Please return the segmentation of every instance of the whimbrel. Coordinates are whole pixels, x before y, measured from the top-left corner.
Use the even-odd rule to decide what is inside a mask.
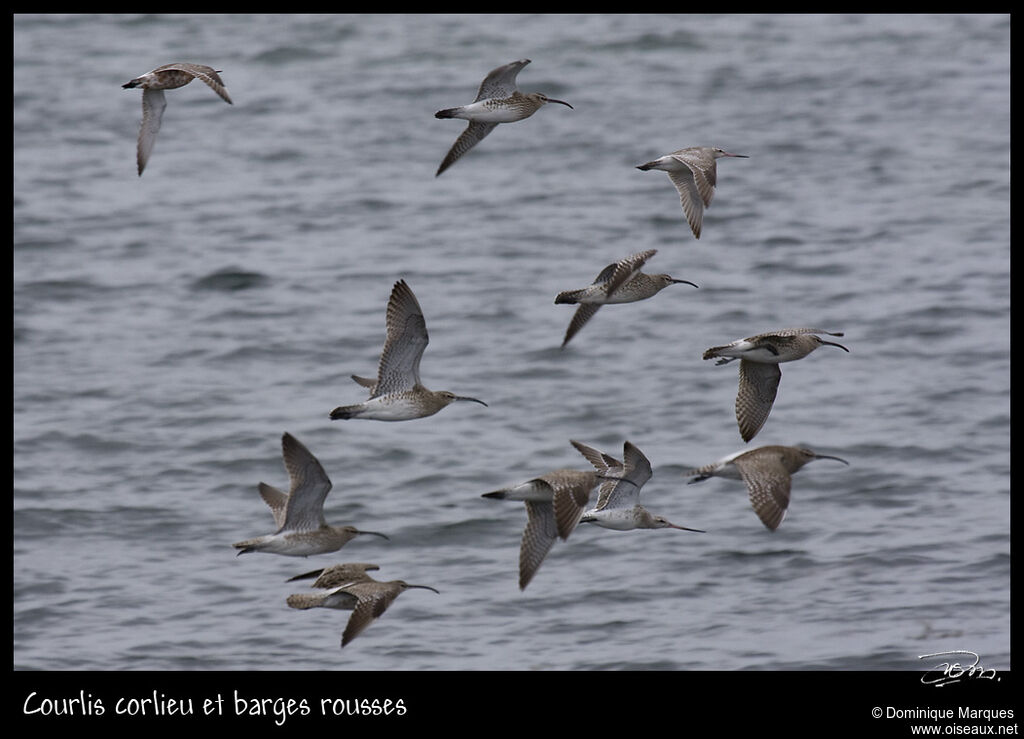
[[[290,478],[290,491],[288,495],[262,481],[259,485],[260,494],[271,509],[278,529],[274,534],[258,537],[233,544],[239,550],[238,555],[251,552],[262,552],[293,556],[305,556],[336,551],[357,535],[368,534],[388,539],[383,533],[359,530],[352,526],[332,527],[326,523],[323,513],[323,505],[332,485],[318,460],[292,434],[286,433],[282,436],[283,459]]]
[[[640,488],[652,477],[652,468],[646,456],[631,442],[625,441],[623,449],[623,461],[575,441],[577,447],[599,472],[611,477],[621,477],[620,480],[609,479],[601,483],[595,507],[583,513],[580,519],[581,523],[592,523],[605,528],[619,530],[672,528],[702,533],[704,531],[676,525],[661,516],[652,514],[639,503]]]
[[[528,58],[497,67],[487,75],[481,84],[476,99],[472,104],[438,111],[434,116],[441,119],[458,118],[469,120],[469,125],[454,143],[436,172],[437,177],[486,136],[500,123],[519,121],[529,117],[547,103],[558,103],[573,108],[568,102],[547,97],[541,93],[522,93],[517,89],[516,77],[520,70],[531,62]]]
[[[716,185],[716,158],[727,157],[748,158],[747,155],[729,153],[719,148],[707,147],[688,147],[636,167],[641,170],[659,169],[667,172],[669,177],[679,192],[682,206],[694,236],[699,240],[701,233],[704,208],[711,205]]]
[[[385,344],[380,358],[377,379],[351,376],[357,383],[370,389],[370,398],[362,404],[337,407],[329,413],[332,420],[357,418],[387,421],[402,421],[433,415],[451,403],[460,400],[487,404],[476,398],[456,395],[448,391],[430,391],[421,384],[419,374],[420,360],[429,341],[424,317],[416,297],[403,279],[394,284],[388,304],[386,318],[387,331]]]
[[[715,476],[743,480],[747,486],[752,507],[766,527],[774,531],[780,525],[786,514],[790,500],[792,475],[813,459],[830,459],[849,464],[846,460],[834,456],[819,454],[804,448],[773,445],[737,452],[712,463],[688,472],[685,476],[694,477],[690,484]]]
[[[782,374],[778,364],[803,358],[819,347],[825,345],[835,346],[849,352],[845,346],[824,340],[814,334],[824,334],[832,336],[843,336],[842,332],[836,333],[810,328],[795,328],[765,333],[735,341],[727,345],[708,348],[703,355],[703,359],[719,358],[718,366],[740,358],[739,385],[735,406],[736,417],[743,441],[751,440],[763,426],[772,408]]]
[[[163,90],[178,88],[188,84],[194,79],[202,80],[227,103],[233,104],[218,73],[219,71],[208,66],[188,63],[172,63],[155,69],[121,86],[126,89],[141,87],[143,91],[142,101],[143,115],[137,145],[137,159],[138,175],[141,176],[152,150],[158,132],[160,128],[166,102]]]
[[[562,343],[563,348],[569,341],[597,311],[602,305],[634,302],[652,297],[668,285],[682,283],[698,286],[690,281],[675,279],[666,274],[644,274],[640,270],[647,260],[658,252],[654,248],[630,256],[604,268],[591,285],[581,289],[562,292],[555,299],[555,304],[580,304],[571,321]]]
[[[361,578],[349,583],[334,587],[321,593],[307,594],[292,594],[285,600],[291,608],[302,609],[322,607],[353,611],[342,636],[341,647],[345,646],[370,625],[377,617],[381,616],[396,598],[407,589],[418,588],[439,592],[431,586],[409,584],[401,580],[380,582],[364,574]]]

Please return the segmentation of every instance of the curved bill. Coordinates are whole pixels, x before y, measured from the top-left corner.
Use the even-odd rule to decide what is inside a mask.
[[[694,287],[699,289],[699,286],[687,280],[685,280],[670,278],[670,282],[678,284],[689,284]]]
[[[382,533],[370,531],[358,530],[357,531],[358,534],[366,534],[375,535],[383,538],[389,541],[389,537]]]
[[[819,454],[815,454],[815,459],[830,459],[834,460],[839,461],[847,465],[850,463],[844,459],[835,456]]]
[[[455,396],[455,400],[471,401],[479,403],[483,406],[488,407],[487,403],[481,400],[472,397],[464,396]]]
[[[820,343],[824,345],[830,345],[838,347],[849,353],[850,350],[844,346],[838,343],[821,340],[820,339]]]
[[[410,585],[405,586],[408,588],[416,588],[427,589],[439,594],[439,591],[434,588],[430,586],[422,585]]]
[[[741,158],[750,158],[748,155],[736,154],[735,153],[723,152],[722,156]]]
[[[572,109],[574,109],[573,106],[566,102],[561,100],[551,98],[547,98],[547,102],[552,103],[559,103],[571,108]]]

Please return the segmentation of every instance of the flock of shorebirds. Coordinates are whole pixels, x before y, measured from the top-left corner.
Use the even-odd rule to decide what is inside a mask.
[[[527,518],[520,549],[519,588],[526,588],[557,538],[565,541],[580,522],[617,530],[672,528],[703,533],[671,522],[646,510],[639,502],[640,489],[652,477],[652,465],[640,449],[626,440],[621,460],[574,440],[570,442],[595,469],[559,469],[483,495],[487,498],[525,502]],[[375,378],[352,375],[353,380],[370,391],[366,402],[334,408],[329,419],[409,420],[433,415],[456,400],[487,404],[476,398],[427,389],[420,381],[419,364],[429,340],[423,312],[409,285],[401,279],[393,287],[386,311],[386,337]],[[307,556],[337,551],[353,538],[367,534],[388,539],[383,533],[328,525],[322,509],[332,484],[316,457],[291,434],[282,435],[283,459],[291,482],[288,494],[261,482],[258,490],[272,512],[277,531],[233,544],[239,553],[262,552],[291,556]],[[781,363],[802,359],[821,346],[847,347],[820,337],[844,334],[817,329],[799,328],[766,332],[707,349],[702,359],[717,359],[716,365],[739,360],[739,384],[735,405],[736,421],[744,443],[754,438],[766,422],[779,389]],[[714,476],[743,480],[753,509],[767,529],[776,530],[788,511],[792,475],[814,459],[846,460],[797,447],[766,446],[737,452],[686,473],[692,484]],[[324,607],[353,611],[342,637],[342,648],[358,635],[407,588],[436,589],[399,580],[380,582],[366,573],[380,568],[371,563],[344,563],[296,576],[288,581],[312,578],[316,593],[290,594],[286,604],[297,609]],[[470,121],[441,162],[437,177],[486,137],[498,124],[524,120],[548,103],[570,104],[539,93],[520,93],[515,77],[531,60],[523,59],[494,69],[484,79],[472,104],[438,111],[436,119],[460,118]],[[657,251],[651,248],[604,267],[590,286],[560,293],[554,303],[579,305],[562,340],[563,349],[603,305],[633,302],[650,298],[672,283],[696,284],[664,274],[645,274],[640,270]],[[710,206],[717,182],[716,160],[725,157],[746,157],[710,147],[689,147],[638,166],[638,170],[664,170],[676,188],[693,237],[700,239],[704,209]],[[143,89],[143,116],[138,139],[137,166],[140,177],[151,154],[166,104],[163,91],[200,79],[228,103],[232,103],[217,70],[204,65],[177,63],[162,66],[122,86]],[[599,488],[596,503],[589,507],[593,488]]]

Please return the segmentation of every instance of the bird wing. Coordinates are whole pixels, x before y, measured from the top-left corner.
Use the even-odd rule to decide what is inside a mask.
[[[282,441],[284,462],[291,481],[285,520],[282,528],[293,530],[313,530],[326,525],[323,513],[324,500],[333,486],[318,460],[309,451],[303,444],[286,432]]]
[[[621,469],[624,465],[612,456],[574,440],[569,441],[595,468],[599,473],[608,474],[621,475]]]
[[[498,67],[490,72],[481,83],[475,102],[482,100],[494,98],[507,98],[517,89],[516,78],[520,70],[530,63],[530,59],[523,59]]]
[[[782,374],[778,364],[757,362],[741,359],[739,371],[739,384],[735,406],[736,417],[741,435],[744,441],[748,441],[756,435],[765,422],[772,408]]]
[[[411,389],[420,383],[419,372],[420,360],[429,340],[424,318],[417,299],[405,281],[400,279],[394,286],[388,303],[386,320],[387,334],[378,369],[378,378],[371,397],[375,397],[393,392]]]
[[[137,145],[137,160],[138,174],[141,175],[148,161],[161,125],[163,113],[166,107],[164,91],[156,89],[144,89],[142,96],[143,115]]]
[[[348,622],[342,638],[341,647],[350,642],[370,625],[377,617],[381,616],[400,593],[399,587],[383,588],[380,583],[364,583],[355,584],[344,589],[348,593],[358,597],[358,601]]]
[[[582,328],[593,316],[598,311],[602,304],[598,303],[580,303],[567,329],[561,346],[564,347]]]
[[[448,168],[464,154],[486,137],[498,124],[475,121],[471,121],[467,127],[454,143],[445,157],[434,176],[438,176]]]
[[[208,66],[189,63],[172,63],[158,68],[153,71],[174,70],[184,72],[202,81],[206,84],[225,101],[230,104],[233,104],[225,88],[222,80],[219,76],[216,70]]]
[[[519,588],[524,589],[531,580],[543,561],[558,535],[552,503],[527,500],[525,504],[528,516],[528,521],[523,533],[520,553],[519,574]]]
[[[576,526],[589,501],[590,493],[596,481],[592,473],[573,470],[563,470],[539,477],[553,489],[552,503],[558,534],[565,541]]]
[[[571,441],[573,445],[595,468],[599,473],[608,476],[622,477],[626,471],[624,464],[610,455],[587,446],[579,442]],[[597,502],[594,509],[599,510],[607,507],[609,495],[622,483],[616,480],[602,480],[599,488]]]
[[[844,336],[844,332],[831,332],[813,328],[792,328],[788,329],[784,329],[767,332],[748,338],[750,340],[778,336],[793,336],[805,334],[823,334],[833,336]]]
[[[288,581],[316,578],[311,588],[334,588],[372,579],[366,572],[370,570],[379,570],[379,565],[368,563],[343,563],[305,573],[289,578]]]
[[[611,297],[619,288],[638,274],[645,263],[657,251],[652,249],[635,254],[605,268],[593,284],[606,283],[605,293],[607,297]]]
[[[673,154],[673,157],[687,166],[691,170],[697,188],[703,201],[705,207],[710,206],[715,192],[717,173],[717,167],[715,157],[697,155],[692,151],[685,150]]]
[[[652,469],[649,461],[643,453],[631,443],[626,441],[623,449],[625,468],[625,473],[621,481],[606,481],[601,488],[597,508],[631,508],[639,503],[640,488],[652,477]]]
[[[786,514],[790,499],[791,476],[775,456],[758,455],[753,457],[742,456],[733,461],[748,487],[751,505],[765,526],[773,531],[780,525]]]
[[[275,523],[279,530],[284,525],[288,500],[288,495],[276,488],[261,482],[258,485],[260,494],[263,499],[271,509]]]
[[[698,190],[693,173],[689,170],[667,172],[669,177],[679,192],[681,203],[689,224],[696,238],[700,237],[704,207],[704,202]]]

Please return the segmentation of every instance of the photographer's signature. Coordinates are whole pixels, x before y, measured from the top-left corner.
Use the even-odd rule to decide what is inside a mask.
[[[933,685],[939,687],[958,682],[965,678],[986,679],[994,679],[999,680],[994,669],[986,669],[980,662],[979,655],[969,650],[951,650],[941,652],[919,655],[919,659],[946,657],[950,655],[967,655],[974,660],[969,665],[962,665],[958,662],[949,661],[941,662],[924,673],[921,680],[922,684]]]

